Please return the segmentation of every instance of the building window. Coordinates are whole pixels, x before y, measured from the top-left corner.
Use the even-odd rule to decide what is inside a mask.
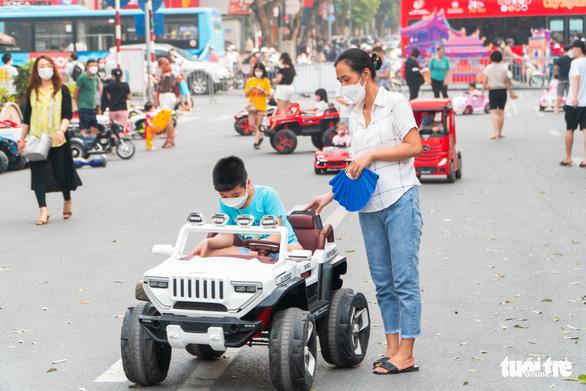
[[[584,22],[583,18],[572,18],[572,16],[569,20],[569,33],[570,37],[574,37],[574,34],[581,36],[584,32]]]
[[[73,38],[73,21],[39,21],[35,22],[35,51],[39,52],[48,51],[74,51]]]
[[[4,22],[0,22],[0,31],[15,38],[16,46],[13,46],[2,48],[7,51],[22,52],[28,52],[33,51],[32,41],[33,43],[32,34],[32,23],[28,22],[20,21],[8,21]]]
[[[82,20],[77,22],[77,36],[76,51],[106,51],[115,44],[115,22],[113,18],[109,19],[100,19]]]
[[[169,43],[182,48],[190,46],[189,42],[197,42],[198,38],[198,15],[166,15],[164,21],[164,36],[156,38],[158,41]]]

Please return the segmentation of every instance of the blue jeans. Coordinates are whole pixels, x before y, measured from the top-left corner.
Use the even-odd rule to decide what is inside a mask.
[[[359,213],[359,219],[366,249],[371,276],[376,288],[376,296],[382,316],[386,335],[400,333],[400,338],[417,338],[420,334],[421,304],[418,265],[418,255],[423,224],[419,206],[419,195],[417,187],[411,187],[400,199],[390,206],[378,212],[364,213]]]

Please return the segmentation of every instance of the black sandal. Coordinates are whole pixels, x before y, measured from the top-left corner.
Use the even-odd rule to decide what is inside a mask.
[[[581,168],[586,168],[586,163],[582,162],[579,164],[580,169]]]
[[[382,360],[379,367],[377,368],[383,368],[387,372],[381,372],[374,370],[373,371],[374,374],[379,375],[391,375],[404,373],[411,372],[415,372],[419,371],[419,367],[414,365],[401,370],[400,370],[393,364],[388,360]]]
[[[386,361],[390,358],[386,356],[384,356],[374,362],[373,363],[373,369],[374,369],[380,366],[380,364],[384,361]]]
[[[560,164],[562,166],[570,166],[573,164],[570,162],[561,161]]]

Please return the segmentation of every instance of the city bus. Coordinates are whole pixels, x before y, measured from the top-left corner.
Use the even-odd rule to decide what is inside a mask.
[[[102,58],[115,43],[115,10],[91,10],[79,5],[65,6],[53,5],[51,6],[34,6],[0,7],[0,33],[5,33],[15,38],[17,44],[3,50],[12,53],[15,65],[23,64],[41,54],[50,54],[61,66],[71,52],[77,52],[82,60],[89,58]],[[221,56],[224,51],[224,38],[220,11],[212,8],[160,8],[154,16],[156,41],[162,43],[167,43],[186,50],[197,56],[206,55],[210,46]],[[144,12],[139,9],[121,9],[122,44],[144,43]]]
[[[586,19],[586,0],[409,0],[401,2],[401,27],[405,28],[422,19],[431,15],[436,11],[442,10],[451,27],[456,30],[465,29],[467,36],[478,30],[480,37],[486,37],[486,43],[494,43],[501,39],[513,38],[516,45],[527,45],[532,29],[546,29],[550,31],[553,39],[560,43],[567,43],[575,37],[584,35]]]

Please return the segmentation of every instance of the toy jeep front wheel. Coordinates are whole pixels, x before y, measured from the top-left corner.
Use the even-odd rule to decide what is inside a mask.
[[[370,332],[370,320],[368,306],[365,296],[361,293],[345,288],[334,291],[328,315],[319,321],[318,330],[322,356],[329,363],[341,367],[349,367],[361,364],[366,354]]]
[[[166,378],[170,363],[171,357],[171,348],[169,344],[157,342],[139,322],[139,315],[155,315],[157,310],[148,303],[141,303],[133,307],[127,309],[123,322],[121,336],[121,352],[123,368],[126,376],[130,381],[144,386],[154,385],[161,382]]]
[[[280,129],[275,132],[271,137],[271,143],[273,147],[278,153],[283,154],[288,154],[293,153],[297,146],[297,136],[292,130],[288,129]]]
[[[195,344],[191,344],[186,347],[186,351],[202,360],[208,361],[212,361],[216,360],[222,356],[226,351],[217,351],[213,349],[208,345]]]
[[[317,341],[315,324],[309,312],[296,308],[289,308],[278,313],[273,320],[269,338],[269,356],[270,372],[272,383],[277,389],[285,391],[294,390],[310,390],[313,383],[316,369],[317,357]]]

